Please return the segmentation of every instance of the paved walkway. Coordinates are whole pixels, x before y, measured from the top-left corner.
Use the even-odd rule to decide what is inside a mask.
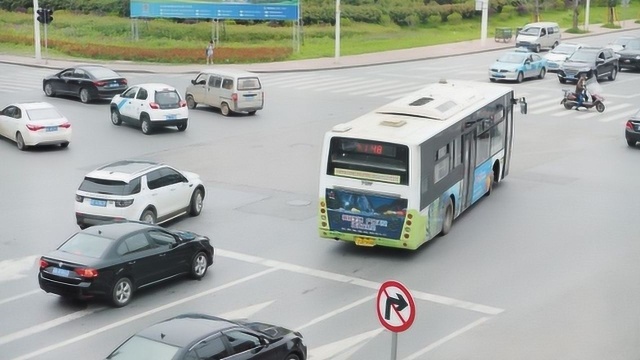
[[[240,68],[258,73],[303,71],[336,69],[357,67],[380,64],[389,64],[467,54],[492,51],[515,47],[514,39],[507,43],[497,42],[492,38],[487,38],[484,43],[480,40],[476,40],[408,49],[387,51],[367,54],[325,58],[267,63],[232,65],[214,65],[218,67]],[[208,65],[203,64],[179,65],[148,63],[138,63],[122,61],[96,61],[93,63],[104,64],[119,72],[178,73],[197,73]],[[61,69],[73,66],[79,61],[57,59],[39,60],[29,57],[0,54],[0,63],[55,69]],[[629,32],[629,35],[640,36],[640,25],[631,20],[620,21],[621,29],[610,29],[603,27],[599,24],[590,24],[588,34],[573,34],[563,31],[562,36],[563,40],[570,41],[583,37],[609,33]]]

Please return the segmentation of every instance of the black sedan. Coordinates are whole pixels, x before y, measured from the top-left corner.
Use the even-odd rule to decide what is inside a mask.
[[[269,360],[305,360],[307,356],[307,348],[300,333],[278,326],[259,322],[239,321],[232,321],[212,316],[200,314],[184,314],[153,325],[141,331],[127,340],[110,354],[106,359],[123,360],[136,360],[140,359],[169,360],[223,359],[244,360],[252,359]]]
[[[41,289],[49,293],[54,293],[68,298],[85,299],[100,297],[107,299],[116,307],[122,307],[130,302],[135,291],[155,283],[184,274],[188,274],[195,279],[203,278],[213,261],[214,250],[207,237],[184,231],[171,231],[155,225],[137,222],[123,222],[96,226],[80,231],[69,238],[53,252],[41,257],[38,278]]]
[[[617,52],[619,59],[619,65],[621,69],[640,70],[640,38],[630,40],[626,45],[625,48]]]
[[[97,65],[85,65],[72,68],[68,68],[43,79],[43,90],[47,96],[51,97],[59,95],[64,95],[78,97],[83,103],[87,103],[93,100],[104,99],[111,99],[116,95],[122,93],[127,87],[127,80],[116,72],[103,66]]]
[[[587,47],[583,47],[573,53],[570,57],[565,60],[557,74],[559,82],[563,84],[568,81],[577,82],[581,75],[585,74],[589,79],[593,77],[599,79],[605,77],[612,81],[616,79],[619,66],[618,58],[610,48]]]
[[[627,144],[631,147],[635,147],[635,146],[640,140],[640,110],[630,117],[630,119],[626,122],[625,129],[625,136]]]

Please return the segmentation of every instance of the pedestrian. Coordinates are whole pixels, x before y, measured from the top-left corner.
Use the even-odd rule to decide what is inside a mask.
[[[577,103],[576,110],[577,110],[582,106],[586,96],[586,74],[582,73],[576,84],[575,92],[577,99]]]
[[[212,64],[213,64],[214,49],[215,47],[213,39],[212,41],[211,39],[206,49],[206,57],[207,65]]]

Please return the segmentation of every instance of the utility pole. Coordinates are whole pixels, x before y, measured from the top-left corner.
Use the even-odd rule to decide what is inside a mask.
[[[340,0],[336,0],[335,22],[335,63],[339,63],[340,53],[340,19],[341,15],[340,8]]]
[[[35,55],[35,59],[37,60],[41,60],[41,56],[40,29],[39,23],[37,19],[38,15],[36,12],[39,9],[38,0],[33,0],[33,11],[34,33],[34,39]]]

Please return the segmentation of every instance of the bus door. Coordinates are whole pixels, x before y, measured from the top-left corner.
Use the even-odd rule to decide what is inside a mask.
[[[462,192],[463,196],[461,211],[469,207],[472,202],[475,161],[475,153],[476,149],[475,142],[475,130],[462,135],[462,149],[464,172],[464,176]]]
[[[506,140],[505,147],[505,160],[503,166],[503,178],[506,177],[509,172],[511,156],[512,147],[513,143],[513,116],[514,118],[513,106],[508,108],[505,118],[505,142]]]

